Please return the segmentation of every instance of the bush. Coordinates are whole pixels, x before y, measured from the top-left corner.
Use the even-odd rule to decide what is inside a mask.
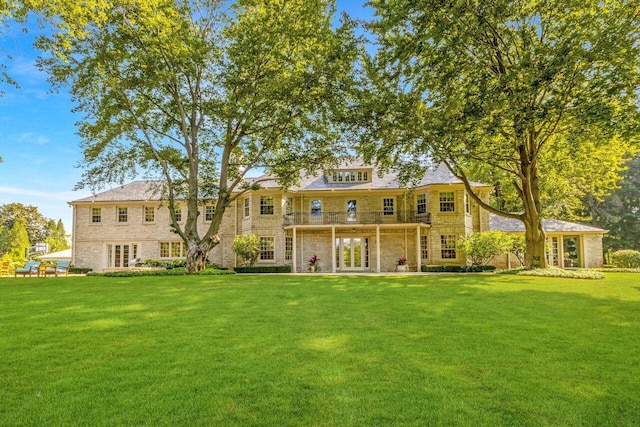
[[[287,265],[283,266],[264,266],[242,267],[237,267],[233,270],[237,273],[292,273],[292,267]]]
[[[619,250],[611,254],[611,260],[614,266],[622,268],[640,268],[640,252],[633,250]]]
[[[260,239],[254,234],[247,235],[238,235],[232,243],[232,249],[236,254],[242,258],[245,265],[251,267],[257,259],[260,253]]]
[[[186,260],[176,259],[178,260],[171,260],[167,261],[154,259],[147,259],[143,262],[145,266],[154,267],[162,267],[167,269],[180,268],[186,267]]]
[[[497,255],[506,253],[511,248],[511,239],[508,234],[500,231],[487,231],[481,232],[471,233],[461,238],[457,243],[457,247],[460,251],[464,252],[471,261],[474,266],[486,265]]]
[[[458,273],[473,272],[477,272],[494,271],[497,267],[490,265],[473,265],[469,266],[451,265],[421,265],[421,272],[451,272]]]
[[[153,276],[183,276],[187,274],[185,268],[179,267],[181,268],[176,268],[161,270],[141,270],[121,271],[93,273],[89,273],[90,276],[111,277],[130,277]],[[197,275],[222,275],[235,274],[235,272],[228,270],[221,270],[208,268],[197,273]]]
[[[574,269],[568,270],[555,267],[551,267],[542,269],[523,270],[518,273],[518,275],[525,276],[548,277],[572,278],[581,279],[604,279],[604,274],[598,271],[590,269]]]
[[[93,271],[91,268],[86,268],[71,266],[69,270],[69,274],[85,274],[89,273]]]

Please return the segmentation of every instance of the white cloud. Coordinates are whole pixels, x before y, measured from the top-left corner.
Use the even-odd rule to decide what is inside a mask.
[[[72,191],[60,192],[52,192],[36,190],[7,186],[0,186],[0,194],[10,195],[24,197],[34,197],[52,200],[63,201],[67,202],[88,196],[91,193],[70,192]]]
[[[31,132],[28,132],[17,135],[15,138],[17,142],[32,143],[32,144],[43,145],[47,144],[51,141],[50,138],[44,135],[38,134]]]

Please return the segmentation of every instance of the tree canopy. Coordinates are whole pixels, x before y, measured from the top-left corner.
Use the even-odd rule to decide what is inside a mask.
[[[277,175],[284,187],[295,181],[302,168],[313,170],[334,159],[341,134],[333,119],[340,112],[342,96],[356,53],[348,24],[335,30],[332,24],[336,8],[330,0],[292,1],[240,0],[231,3],[194,0],[113,1],[108,15],[100,5],[81,14],[66,14],[48,4],[44,13],[65,30],[40,39],[38,46],[48,53],[39,64],[49,71],[53,84],[68,87],[84,117],[79,126],[86,171],[78,187],[96,188],[142,174],[160,178],[166,185],[161,189],[173,218],[171,226],[187,245],[188,270],[194,271],[203,266],[209,252],[218,242],[217,232],[225,210],[244,191],[259,184],[259,179],[247,184],[246,173],[257,168]],[[197,230],[198,209],[204,203],[215,203],[215,214],[207,230]],[[174,219],[178,200],[186,204],[187,211],[184,226]]]
[[[467,191],[480,205],[494,213],[523,221],[526,229],[527,268],[546,266],[544,231],[540,222],[546,206],[550,212],[568,190],[575,190],[576,198],[586,191],[611,190],[611,177],[599,175],[606,183],[595,189],[589,182],[602,165],[614,171],[628,158],[631,145],[637,145],[639,132],[638,89],[640,81],[640,31],[637,1],[522,0],[485,2],[457,0],[444,3],[433,0],[400,0],[392,2],[371,0],[377,17],[370,25],[379,47],[375,57],[367,63],[368,89],[360,119],[367,129],[360,134],[364,153],[374,153],[382,164],[400,164],[407,175],[421,173],[427,160],[444,161],[467,186]],[[508,198],[501,208],[487,204],[474,195],[469,180],[488,176]],[[557,185],[562,190],[554,194]]]

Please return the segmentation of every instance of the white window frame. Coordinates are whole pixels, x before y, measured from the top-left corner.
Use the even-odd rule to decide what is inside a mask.
[[[258,258],[260,262],[275,262],[275,236],[259,236],[260,246],[260,253]],[[270,258],[266,256],[270,254]],[[264,246],[269,245],[269,248]]]

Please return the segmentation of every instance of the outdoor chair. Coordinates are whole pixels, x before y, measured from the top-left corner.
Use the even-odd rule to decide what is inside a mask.
[[[23,268],[20,268],[16,269],[14,273],[14,277],[15,277],[19,274],[23,275],[23,277],[27,275],[31,276],[34,274],[38,274],[38,270],[41,263],[36,261],[28,261]]]
[[[9,275],[9,269],[10,263],[7,261],[0,263],[0,276]]]
[[[61,275],[68,276],[69,271],[71,262],[69,261],[58,261],[56,265],[47,267],[44,271],[44,275],[54,275],[56,276]]]

